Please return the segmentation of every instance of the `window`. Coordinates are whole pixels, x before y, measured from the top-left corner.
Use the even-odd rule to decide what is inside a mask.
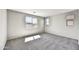
[[[37,18],[36,17],[26,16],[25,21],[26,24],[37,24]]]
[[[28,16],[26,16],[25,21],[27,24],[32,24],[33,20],[32,22],[32,17]]]
[[[74,20],[72,19],[68,19],[70,20],[66,20],[66,26],[73,26],[74,24]]]
[[[45,24],[48,25],[49,25],[49,18],[45,18]]]
[[[66,26],[73,26],[74,24],[74,20],[75,18],[73,14],[71,15],[67,15],[66,18]]]
[[[37,18],[34,17],[33,20],[33,24],[37,24]]]

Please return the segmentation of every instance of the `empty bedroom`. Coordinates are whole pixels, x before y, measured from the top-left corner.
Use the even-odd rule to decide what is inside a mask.
[[[2,11],[2,16],[6,15],[5,16],[6,22],[7,25],[5,30],[6,32],[6,38],[2,38],[5,40],[1,41],[2,42],[0,46],[0,49],[7,50],[78,50],[79,48],[79,10],[77,9],[6,9],[3,11],[4,10],[0,10],[1,13]],[[5,31],[3,30],[2,30],[3,32]],[[1,15],[0,17],[1,19]]]

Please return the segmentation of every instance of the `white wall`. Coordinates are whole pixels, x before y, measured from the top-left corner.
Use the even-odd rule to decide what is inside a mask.
[[[57,15],[50,17],[50,25],[45,27],[45,31],[49,33],[58,35],[71,38],[75,39],[79,39],[79,15],[77,14],[79,14],[78,10],[76,10],[74,11],[62,14]],[[72,27],[66,27],[66,20],[65,16],[67,15],[71,15],[69,14],[74,14],[75,16],[74,22],[74,26]]]
[[[26,36],[28,35],[37,33],[45,31],[44,30],[44,24],[43,26],[44,22],[44,19],[42,17],[38,17],[38,27],[32,26],[26,25],[28,26],[25,25],[24,20],[24,19],[27,14],[17,12],[9,10],[8,11],[8,39],[11,39],[19,37]]]
[[[0,49],[1,51],[4,47],[7,39],[7,10],[1,9],[0,10]]]

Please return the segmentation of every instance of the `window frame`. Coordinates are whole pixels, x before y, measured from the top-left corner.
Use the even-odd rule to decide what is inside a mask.
[[[45,25],[48,26],[49,26],[50,22],[50,18],[48,17],[46,17],[45,20]],[[47,20],[48,20],[48,21],[47,22]]]
[[[36,25],[38,24],[38,19],[37,17],[29,16],[25,16],[24,20],[25,24],[34,25]],[[26,22],[26,17],[31,17],[31,23]],[[37,20],[36,21],[37,23],[35,24],[34,23],[33,17],[34,18],[36,18]]]
[[[25,22],[25,24],[32,24],[33,22],[32,17],[30,16],[25,16],[24,20]],[[31,17],[31,23],[28,23],[26,17]]]
[[[33,17],[32,21],[33,19],[33,25],[37,25],[38,23],[38,18],[37,17]],[[34,18],[36,18],[36,23],[34,23]]]

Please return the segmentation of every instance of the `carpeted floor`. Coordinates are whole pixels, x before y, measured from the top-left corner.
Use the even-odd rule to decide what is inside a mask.
[[[68,38],[60,36],[49,34],[41,34],[41,38],[36,40],[33,40],[29,42],[25,43],[24,40],[26,38],[21,38],[10,40],[8,40],[4,49],[5,50],[78,50],[79,48],[78,44],[78,40]]]

